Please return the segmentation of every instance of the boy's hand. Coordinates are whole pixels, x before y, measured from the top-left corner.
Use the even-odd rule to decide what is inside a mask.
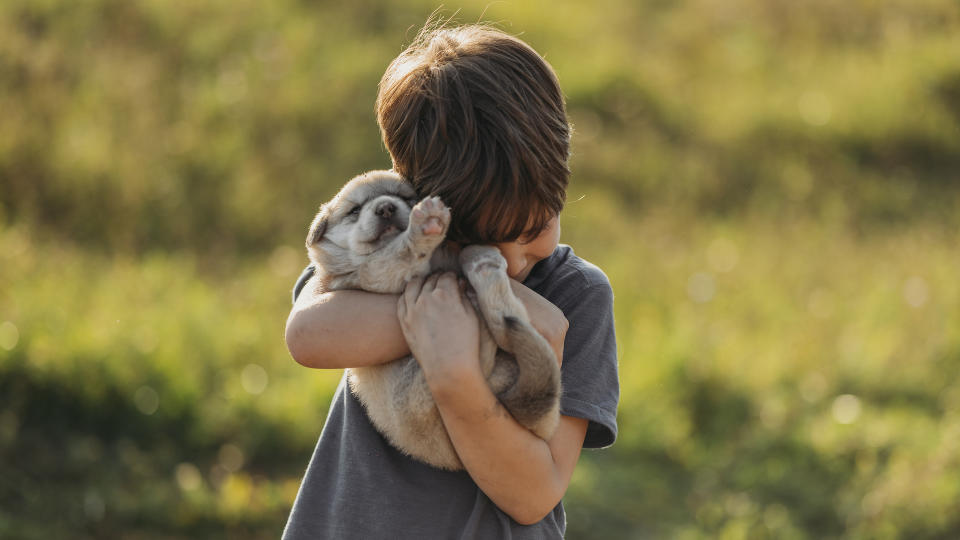
[[[402,330],[412,353],[421,366],[432,389],[437,385],[454,384],[465,377],[481,376],[479,361],[479,322],[474,308],[461,290],[456,277],[452,272],[412,279],[407,285],[397,304],[398,316]]]

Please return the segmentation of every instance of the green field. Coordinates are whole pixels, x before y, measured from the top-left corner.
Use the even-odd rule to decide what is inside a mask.
[[[960,538],[960,70],[960,5],[949,0],[827,1],[738,0],[539,2],[449,3],[440,12],[461,22],[487,20],[533,44],[557,69],[574,126],[572,173],[561,240],[606,271],[614,286],[621,375],[620,436],[611,449],[584,452],[566,499],[569,538]],[[0,538],[278,538],[341,373],[309,370],[291,360],[282,341],[290,288],[306,261],[303,239],[316,206],[356,172],[390,166],[372,114],[378,76],[438,5],[425,2],[358,1],[346,3],[150,0],[8,0],[0,9]]]

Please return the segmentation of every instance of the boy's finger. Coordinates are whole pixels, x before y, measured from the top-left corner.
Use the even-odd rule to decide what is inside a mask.
[[[402,327],[404,326],[405,317],[407,309],[406,302],[406,297],[405,295],[398,298],[397,307],[397,315],[399,320]]]
[[[428,293],[434,290],[437,286],[440,275],[435,273],[427,277],[423,285],[422,292]]]
[[[455,274],[451,272],[445,272],[438,277],[437,286],[446,288],[457,289],[458,287]]]
[[[419,277],[413,277],[407,284],[404,290],[401,301],[406,302],[414,302],[420,295],[424,282],[423,278]]]
[[[470,312],[474,311],[473,303],[465,291],[461,291],[460,297],[462,306],[463,305],[464,309]]]

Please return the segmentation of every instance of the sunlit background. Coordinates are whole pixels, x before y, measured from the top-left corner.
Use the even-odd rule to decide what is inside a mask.
[[[558,71],[575,129],[569,202],[563,216],[563,240],[607,271],[614,286],[622,388],[619,441],[611,449],[584,452],[566,499],[569,538],[960,538],[960,4],[951,0],[599,0],[448,2],[441,12],[462,22],[488,21],[534,45]],[[315,208],[356,172],[390,166],[372,114],[376,85],[383,70],[439,5],[426,1],[160,0],[5,0],[0,3],[0,538],[278,538],[341,373],[309,370],[290,360],[282,339],[290,288],[306,261],[303,239]]]

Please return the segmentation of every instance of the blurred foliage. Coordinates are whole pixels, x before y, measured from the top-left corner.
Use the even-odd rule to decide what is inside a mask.
[[[0,9],[0,104],[5,112],[0,147],[2,217],[7,223],[24,222],[86,245],[136,252],[173,248],[226,253],[260,251],[301,234],[304,216],[346,178],[361,170],[389,166],[371,111],[379,74],[432,10],[430,4],[255,2],[222,2],[93,0],[82,2],[9,0]],[[867,223],[911,219],[919,213],[953,217],[957,208],[956,186],[960,160],[960,77],[958,7],[950,1],[827,2],[703,2],[628,2],[562,6],[540,2],[490,5],[484,16],[534,42],[558,70],[577,132],[574,165],[578,176],[614,190],[636,211],[658,204],[691,204],[701,213],[728,215],[758,209],[776,214],[798,208],[821,216]],[[476,6],[460,14],[463,20],[481,16]]]
[[[571,538],[947,538],[960,536],[960,296],[960,53],[960,5],[949,0],[826,1],[737,0],[448,3],[462,23],[482,19],[526,39],[557,68],[574,127],[573,171],[562,239],[608,272],[616,292],[622,378],[619,440],[613,449],[584,453],[566,500]],[[355,2],[127,0],[6,0],[0,11],[0,537],[275,538],[282,527],[340,373],[305,370],[290,360],[281,341],[291,286],[305,260],[301,242],[316,206],[354,173],[389,166],[371,111],[380,74],[437,6],[427,2]]]

